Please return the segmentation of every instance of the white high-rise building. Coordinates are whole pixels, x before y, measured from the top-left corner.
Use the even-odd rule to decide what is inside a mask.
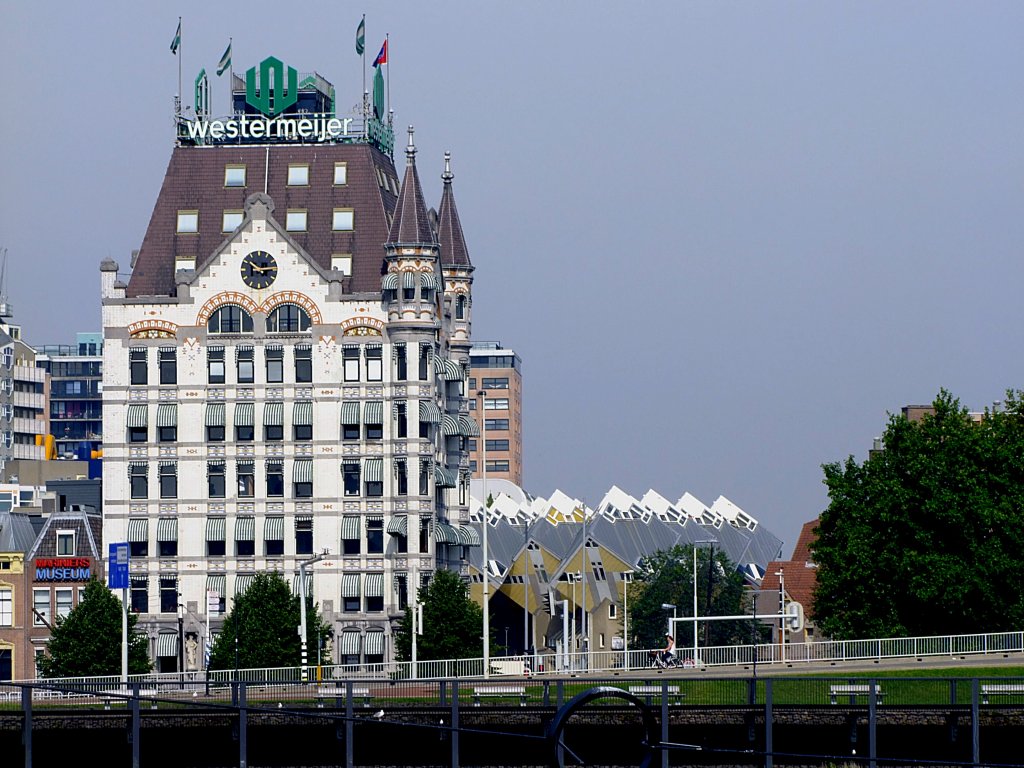
[[[215,633],[231,603],[260,570],[279,571],[298,592],[298,565],[326,551],[330,555],[308,569],[308,583],[334,633],[333,662],[380,662],[392,656],[391,623],[436,568],[467,572],[469,467],[465,441],[477,430],[468,415],[465,387],[470,341],[472,272],[446,166],[437,214],[427,208],[417,172],[414,134],[410,126],[402,182],[394,164],[392,126],[374,117],[353,120],[334,117],[334,88],[318,75],[299,75],[297,99],[280,90],[286,78],[260,82],[280,61],[269,59],[233,81],[234,115],[217,121],[197,105],[196,118],[178,117],[178,136],[147,232],[125,282],[110,259],[101,264],[103,329],[104,540],[131,542],[131,599],[160,670],[177,669],[177,605],[185,607],[186,671],[202,665],[202,637],[207,620]]]

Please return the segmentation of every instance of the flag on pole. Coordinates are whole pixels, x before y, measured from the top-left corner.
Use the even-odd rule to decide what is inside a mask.
[[[365,16],[360,22],[357,28],[356,39],[356,49],[357,55],[363,55],[365,48]]]
[[[179,21],[175,35],[170,46],[171,53],[176,55],[181,42],[181,21],[179,17]]]
[[[232,58],[232,44],[230,41],[228,46],[224,52],[218,64],[216,72],[219,77],[231,66]]]
[[[372,65],[375,69],[379,65],[388,63],[388,43],[386,39]]]

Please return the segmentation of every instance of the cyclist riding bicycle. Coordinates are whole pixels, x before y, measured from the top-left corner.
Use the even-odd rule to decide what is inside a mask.
[[[675,643],[674,638],[670,633],[665,635],[667,641],[666,646],[662,651],[661,658],[663,663],[668,664],[674,657],[674,653]]]

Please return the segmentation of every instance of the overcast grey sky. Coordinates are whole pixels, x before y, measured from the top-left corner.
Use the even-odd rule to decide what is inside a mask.
[[[819,464],[866,452],[890,410],[929,400],[944,386],[978,410],[1024,382],[1020,288],[1024,247],[1024,2],[521,2],[320,2],[34,3],[3,0],[0,46],[5,82],[0,134],[0,246],[10,249],[6,289],[29,343],[71,342],[76,331],[98,328],[98,262],[110,255],[127,270],[131,249],[139,247],[171,152],[178,61],[168,50],[180,14],[184,17],[183,66],[186,94],[200,66],[212,73],[230,36],[237,70],[273,54],[302,71],[317,70],[337,86],[339,110],[359,101],[363,81],[353,38],[361,14],[366,12],[368,56],[391,34],[391,99],[398,127],[415,123],[421,176],[430,205],[439,202],[443,151],[452,151],[456,196],[476,272],[473,336],[514,346],[524,360],[526,489],[546,497],[557,487],[594,505],[612,483],[639,497],[651,486],[672,500],[689,490],[708,504],[722,493],[785,539],[787,557],[802,522],[814,518],[827,503]],[[212,75],[215,113],[227,112],[227,83]]]

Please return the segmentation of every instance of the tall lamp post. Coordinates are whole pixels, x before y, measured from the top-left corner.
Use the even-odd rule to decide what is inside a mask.
[[[784,579],[784,572],[781,570],[774,573],[779,577],[780,585],[779,591],[780,607],[780,635],[781,657],[783,663],[785,663],[785,645],[786,623],[785,615],[786,613],[785,592]]]
[[[487,416],[486,412],[487,390],[479,390],[477,394],[481,397],[482,428],[481,433],[481,470],[483,505],[482,532],[483,577],[482,592],[483,620],[483,646],[484,678],[489,678],[489,559],[488,536],[487,474],[486,451],[486,424]]]
[[[183,688],[184,674],[184,639],[183,632],[184,606],[180,601],[182,593],[178,593],[179,602],[177,604],[178,645],[178,661],[179,683],[180,687]]]
[[[623,588],[623,622],[624,652],[624,667],[627,671],[631,668],[629,662],[629,643],[628,614],[628,584],[632,582],[633,570],[627,570],[622,572],[621,576]]]
[[[697,576],[697,546],[700,544],[712,544],[717,543],[716,539],[696,540],[693,545],[693,567],[692,571],[693,587],[693,661],[695,665],[699,663],[698,646],[698,599]]]
[[[307,624],[306,601],[307,600],[305,571],[306,567],[323,560],[329,556],[329,551],[325,549],[322,553],[312,558],[299,563],[300,611],[300,625],[299,630],[301,645],[301,679],[304,683],[308,679],[307,658]]]
[[[524,518],[524,572],[523,576],[524,594],[523,643],[523,655],[526,656],[528,649],[533,645],[529,641],[529,573],[531,564],[529,554],[529,540],[530,522],[529,518]]]

